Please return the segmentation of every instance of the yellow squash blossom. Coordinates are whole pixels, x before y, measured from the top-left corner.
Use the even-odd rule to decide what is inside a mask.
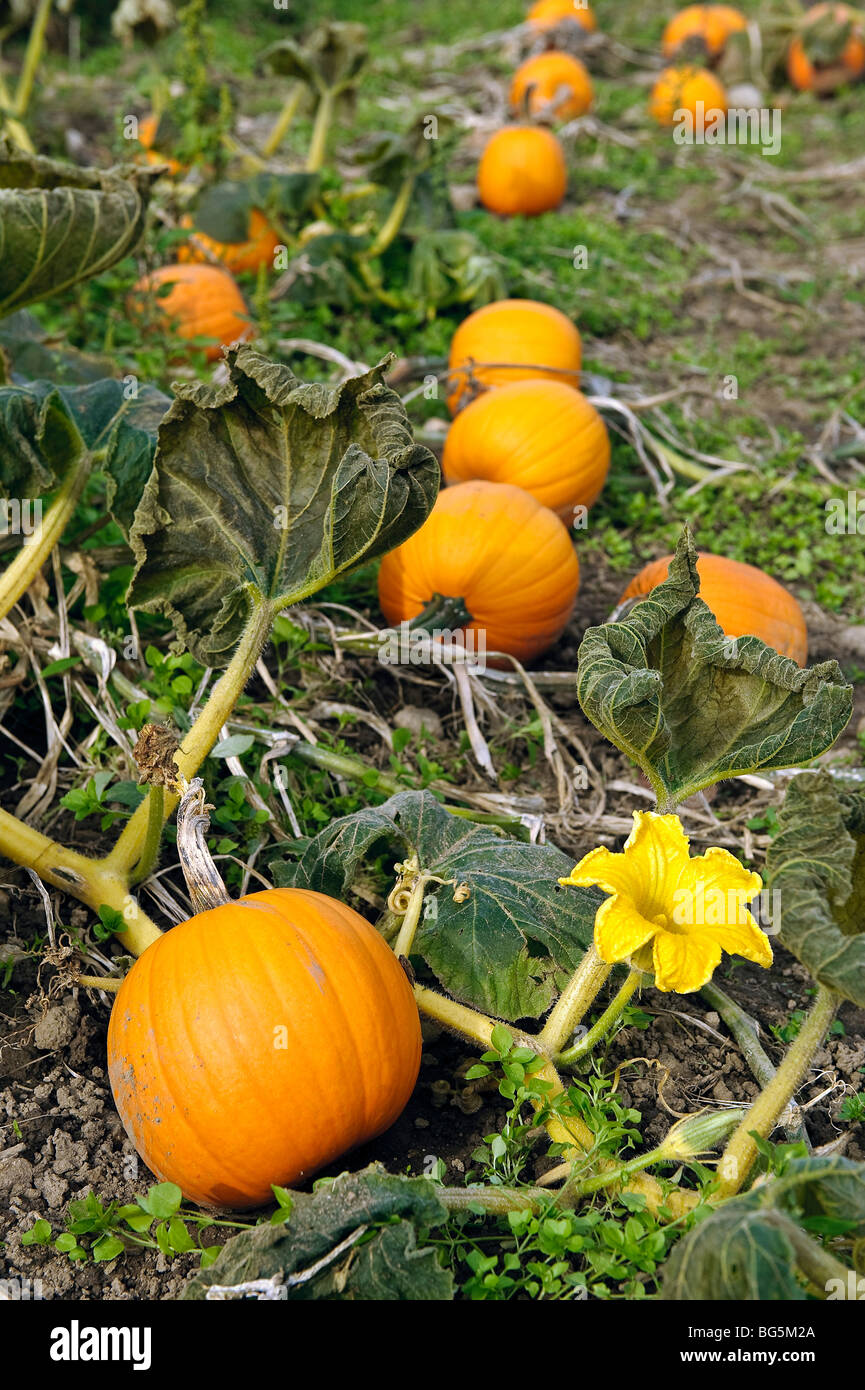
[[[634,828],[621,854],[602,847],[589,852],[562,885],[597,886],[612,895],[598,908],[593,935],[598,956],[608,964],[629,961],[634,969],[653,973],[658,990],[686,993],[698,990],[711,978],[724,950],[768,967],[773,960],[770,942],[745,905],[762,890],[761,876],[747,870],[723,848],[713,848],[691,859],[688,840],[677,816],[634,811]]]

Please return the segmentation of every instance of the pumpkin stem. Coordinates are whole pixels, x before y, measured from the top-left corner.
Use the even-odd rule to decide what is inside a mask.
[[[430,631],[435,628],[454,631],[462,628],[472,621],[472,616],[467,607],[463,598],[455,596],[448,596],[435,593],[421,613],[407,623],[409,630],[421,630]]]
[[[212,808],[206,805],[202,778],[194,778],[183,793],[177,812],[177,847],[181,866],[194,911],[198,914],[226,904],[231,900],[210,853],[206,837],[210,822],[207,812]]]

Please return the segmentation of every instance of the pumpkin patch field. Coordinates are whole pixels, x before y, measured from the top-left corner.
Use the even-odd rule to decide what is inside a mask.
[[[746,0],[740,6],[529,0],[311,0],[305,5],[24,1],[0,8],[0,1300],[42,1305],[190,1301],[516,1301],[642,1305],[672,1329],[670,1364],[704,1323],[741,1339],[748,1304],[797,1304],[759,1315],[796,1340],[796,1356],[824,1365],[845,1339],[821,1305],[865,1299],[865,10],[842,4]],[[78,1358],[60,1336],[52,1360]]]

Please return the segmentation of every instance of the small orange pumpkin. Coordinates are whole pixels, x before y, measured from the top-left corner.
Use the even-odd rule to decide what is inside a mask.
[[[485,630],[487,650],[508,653],[525,662],[537,657],[559,639],[573,611],[579,584],[579,565],[569,534],[560,519],[528,493],[513,485],[475,480],[444,489],[437,498],[433,511],[417,532],[382,560],[379,575],[379,601],[391,627],[419,616],[435,595],[462,599],[472,619],[464,626],[471,631]]]
[[[548,114],[558,120],[570,120],[585,114],[592,105],[594,94],[590,76],[583,63],[568,54],[552,51],[539,54],[525,61],[515,73],[510,91],[510,102],[515,111],[521,112],[527,102],[528,112],[533,116]]]
[[[519,299],[509,299],[494,302],[475,311],[462,322],[452,339],[449,357],[449,371],[452,388],[448,396],[448,405],[452,414],[471,393],[470,381],[482,387],[492,387],[532,378],[560,381],[578,388],[581,362],[581,339],[576,326],[558,309],[538,301]]]
[[[665,57],[673,58],[681,55],[682,51],[700,53],[711,59],[720,57],[731,34],[747,30],[747,19],[739,10],[731,6],[710,4],[706,5],[691,5],[678,12],[667,24],[662,39],[662,49]]]
[[[526,380],[485,392],[457,415],[446,437],[442,462],[443,473],[449,484],[476,478],[519,486],[559,515],[566,524],[574,524],[576,506],[590,506],[600,494],[610,467],[610,442],[606,427],[597,411],[579,390],[555,381]]]
[[[681,110],[689,111],[695,122],[695,129],[704,130],[706,120],[715,111],[726,113],[728,105],[726,91],[720,82],[710,71],[696,67],[669,67],[663,71],[654,86],[650,100],[650,114],[661,125],[671,125],[675,123],[676,113]],[[702,121],[697,104],[702,102]]]
[[[596,18],[589,4],[584,0],[535,0],[526,17],[526,22],[541,31],[553,28],[562,23],[569,21],[575,22],[588,32],[594,32],[597,28]]]
[[[288,1185],[301,1181],[348,1150],[379,1135],[396,1120],[411,1094],[420,1065],[421,1037],[418,1012],[404,970],[377,931],[349,906],[314,891],[284,888],[263,891],[199,914],[174,928],[146,949],[125,978],[114,1003],[108,1030],[108,1070],[115,1103],[134,1148],[159,1179],[176,1183],[186,1198],[203,1206],[246,1209],[272,1201],[271,1184]]]
[[[199,231],[194,232],[187,245],[179,251],[178,258],[180,262],[208,263],[207,252],[216,257],[231,273],[256,272],[262,265],[272,267],[276,250],[282,243],[278,234],[261,211],[254,208],[250,211],[247,240],[241,242],[222,243]],[[181,228],[192,229],[194,225],[192,218],[188,216],[181,221]]]
[[[140,119],[138,123],[138,139],[143,148],[145,161],[151,165],[167,165],[171,174],[176,175],[184,170],[184,166],[177,160],[161,153],[154,148],[154,142],[158,129],[159,121],[155,114],[150,114]]]
[[[203,338],[211,341],[204,351],[208,360],[219,359],[223,345],[250,338],[254,332],[248,320],[246,304],[235,281],[228,271],[209,265],[167,265],[142,278],[133,289],[129,298],[129,312],[141,316],[146,300],[151,300],[161,318],[171,324],[178,337],[184,340]],[[164,285],[172,287],[164,296],[158,293]]]
[[[803,18],[800,32],[793,38],[788,53],[788,74],[791,82],[798,90],[829,93],[861,77],[865,71],[865,29],[854,11],[844,4],[819,4],[810,9]]]
[[[775,580],[757,567],[705,552],[699,552],[697,566],[700,582],[700,596],[711,610],[726,636],[734,638],[753,634],[778,652],[805,667],[807,660],[808,640],[805,619],[798,601]],[[668,555],[648,564],[628,585],[619,602],[646,595],[666,578],[672,556]]]
[[[514,124],[502,128],[491,137],[484,150],[479,165],[477,182],[480,199],[488,210],[505,216],[518,215],[533,216],[557,208],[563,201],[567,187],[567,168],[563,149],[556,136],[547,128]]]

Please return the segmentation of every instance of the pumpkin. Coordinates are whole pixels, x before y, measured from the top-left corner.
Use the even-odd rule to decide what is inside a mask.
[[[135,1149],[158,1178],[178,1184],[186,1198],[203,1206],[242,1209],[272,1201],[271,1186],[298,1183],[354,1146],[378,1136],[396,1120],[411,1094],[420,1065],[421,1037],[418,1010],[404,970],[377,931],[349,906],[317,892],[279,887],[195,915],[154,942],[132,966],[116,997],[108,1029],[108,1070],[115,1103]]]
[[[183,171],[184,167],[179,161],[163,154],[154,148],[154,142],[158,131],[159,121],[155,114],[151,114],[140,119],[138,126],[138,139],[144,150],[144,158],[149,165],[167,165],[171,174],[175,175]]]
[[[594,32],[597,28],[597,22],[591,7],[583,0],[535,0],[526,17],[526,22],[533,27],[543,31],[568,21],[577,22],[585,31]]]
[[[276,249],[282,244],[278,234],[261,211],[254,208],[250,211],[247,240],[235,243],[222,243],[199,231],[195,231],[188,243],[177,255],[181,262],[209,262],[208,252],[234,274],[257,271],[262,265],[272,268]],[[182,227],[191,229],[193,224],[192,218],[187,216],[181,222]]]
[[[447,403],[453,414],[462,400],[470,399],[473,382],[482,387],[494,387],[520,380],[538,378],[561,381],[574,387],[578,387],[581,362],[581,339],[576,326],[559,310],[541,302],[522,299],[509,299],[494,302],[475,311],[462,322],[452,339],[449,356],[449,376],[451,387]]]
[[[725,5],[691,5],[678,12],[667,24],[662,39],[662,49],[665,57],[682,56],[682,52],[702,54],[711,59],[720,57],[731,34],[747,30],[747,19],[737,8]]]
[[[252,328],[248,321],[246,305],[235,281],[228,271],[212,265],[168,265],[156,270],[138,282],[131,293],[129,301],[130,312],[141,316],[145,299],[150,299],[163,319],[172,326],[178,337],[185,340],[203,338],[211,341],[205,349],[207,360],[220,358],[222,345],[252,336]],[[164,296],[159,293],[163,286],[171,287]]]
[[[517,112],[527,109],[532,116],[546,114],[561,120],[569,120],[585,114],[592,104],[594,95],[590,76],[583,63],[567,54],[553,51],[534,56],[521,65],[514,76],[510,91],[510,103]]]
[[[854,11],[844,4],[817,4],[804,16],[800,32],[793,38],[788,53],[788,73],[791,83],[799,90],[829,93],[865,74],[865,29]]]
[[[563,149],[556,136],[546,128],[516,124],[503,127],[490,138],[482,154],[478,170],[477,185],[481,201],[488,210],[499,214],[533,216],[557,208],[564,199],[567,186],[567,169]]]
[[[380,607],[393,628],[420,615],[435,595],[462,599],[470,616],[466,629],[485,632],[486,650],[508,653],[525,662],[536,658],[558,639],[572,614],[579,585],[579,566],[570,537],[560,518],[525,491],[513,485],[476,480],[457,484],[440,492],[431,514],[417,532],[382,560],[378,580]]]
[[[727,97],[724,87],[710,71],[692,66],[666,68],[661,74],[653,88],[650,100],[650,115],[663,126],[675,123],[677,111],[688,110],[694,120],[694,129],[704,130],[706,118],[716,111],[727,112]],[[702,103],[702,120],[698,109],[698,103]]]
[[[753,634],[778,652],[804,666],[807,660],[807,630],[803,613],[796,599],[774,579],[755,566],[699,551],[697,566],[700,582],[700,596],[711,610],[726,636],[733,638]],[[672,556],[666,556],[647,565],[630,583],[622,596],[621,602],[646,595],[666,578]]]
[[[516,382],[484,393],[457,415],[446,437],[442,465],[448,484],[476,478],[519,486],[572,525],[577,505],[588,507],[597,499],[607,476],[610,459],[610,439],[601,416],[580,391],[556,381],[534,380]]]

